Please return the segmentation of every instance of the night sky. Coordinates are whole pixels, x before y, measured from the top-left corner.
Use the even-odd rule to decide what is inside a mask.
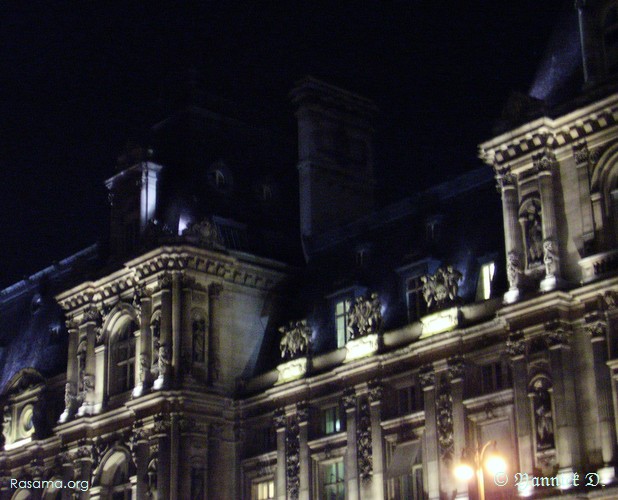
[[[476,158],[477,144],[491,136],[492,127],[511,91],[528,92],[540,78],[545,88],[562,75],[540,76],[559,11],[572,9],[573,1],[555,0],[480,1],[322,2],[138,2],[52,1],[4,2],[0,18],[0,235],[0,288],[96,242],[107,227],[107,201],[103,181],[114,173],[116,160],[128,141],[141,137],[144,130],[161,120],[170,109],[168,97],[192,75],[205,93],[253,110],[253,116],[294,138],[293,110],[286,96],[296,81],[308,74],[372,98],[381,110],[377,126],[377,174],[381,195],[392,200],[481,165]],[[554,34],[552,47],[564,48],[573,35]]]

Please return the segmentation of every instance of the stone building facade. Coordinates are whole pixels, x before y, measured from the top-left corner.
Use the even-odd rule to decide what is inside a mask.
[[[618,92],[613,83],[618,6],[616,2],[577,2],[583,45],[584,86],[558,103],[512,102],[501,132],[478,148],[484,167],[386,207],[375,198],[372,127],[376,108],[368,100],[308,77],[291,94],[298,120],[298,201],[301,223],[294,226],[299,256],[282,245],[290,235],[276,233],[268,203],[278,190],[274,184],[258,184],[256,205],[234,201],[232,174],[241,180],[233,155],[214,158],[207,170],[207,204],[191,205],[174,196],[194,183],[190,177],[176,183],[176,177],[195,170],[189,160],[173,158],[175,122],[189,119],[230,124],[195,108],[158,125],[154,152],[138,149],[125,156],[118,174],[107,181],[111,206],[109,248],[92,247],[0,292],[0,309],[6,322],[0,333],[3,420],[0,499],[128,498],[195,499],[411,499],[478,498],[478,483],[455,479],[454,467],[488,443],[506,462],[507,485],[500,486],[485,473],[485,498],[617,498],[618,480],[615,473],[618,425]],[[251,149],[261,143],[246,128],[225,131]]]

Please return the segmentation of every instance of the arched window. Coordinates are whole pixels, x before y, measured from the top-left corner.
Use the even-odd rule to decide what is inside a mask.
[[[109,498],[112,500],[132,500],[132,491],[130,478],[129,461],[126,453],[120,450],[116,450],[106,459],[101,469],[100,483],[102,488],[102,498]]]
[[[224,189],[226,186],[226,179],[224,174],[221,169],[216,169],[214,173],[215,183],[216,187],[220,189]]]
[[[134,386],[135,360],[135,338],[134,333],[138,328],[137,324],[133,321],[126,321],[121,324],[119,329],[113,337],[111,341],[112,375],[110,379],[110,386],[111,392],[118,394],[131,390]]]
[[[28,490],[24,489],[20,489],[12,496],[12,500],[29,500],[33,498],[33,497],[32,493]]]
[[[605,65],[606,72],[609,74],[616,72],[618,69],[618,3],[614,3],[606,12],[602,23],[603,41],[603,45]]]

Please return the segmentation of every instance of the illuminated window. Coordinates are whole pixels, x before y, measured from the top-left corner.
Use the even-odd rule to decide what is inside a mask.
[[[341,425],[341,414],[339,406],[335,406],[324,409],[322,412],[322,427],[323,433],[327,435],[340,432],[342,430]]]
[[[495,262],[489,262],[482,265],[480,269],[477,287],[476,299],[477,301],[486,300],[491,297],[492,289],[492,282],[494,277],[495,271]]]
[[[408,316],[408,320],[411,322],[420,319],[427,311],[426,304],[423,295],[423,284],[421,280],[421,276],[415,276],[407,279],[406,282],[406,297]]]
[[[335,305],[335,321],[337,344],[337,348],[343,347],[346,343],[348,339],[348,334],[347,329],[349,312],[352,302],[349,298],[339,301]]]
[[[322,482],[323,490],[321,498],[328,500],[345,500],[345,472],[343,459],[322,466]]]
[[[275,498],[275,485],[274,480],[270,479],[258,482],[253,484],[252,500],[269,500]]]
[[[138,328],[135,322],[126,322],[124,324],[113,340],[114,343],[112,348],[113,356],[113,365],[115,369],[113,380],[117,393],[125,392],[133,388],[134,384],[135,356],[135,340],[134,333]]]

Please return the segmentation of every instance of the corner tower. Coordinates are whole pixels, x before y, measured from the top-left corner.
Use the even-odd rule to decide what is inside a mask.
[[[373,129],[371,123],[377,110],[372,101],[307,76],[291,93],[291,99],[295,106],[298,123],[298,138],[301,235],[303,241],[350,222],[370,212],[373,208],[374,185],[373,168]]]

